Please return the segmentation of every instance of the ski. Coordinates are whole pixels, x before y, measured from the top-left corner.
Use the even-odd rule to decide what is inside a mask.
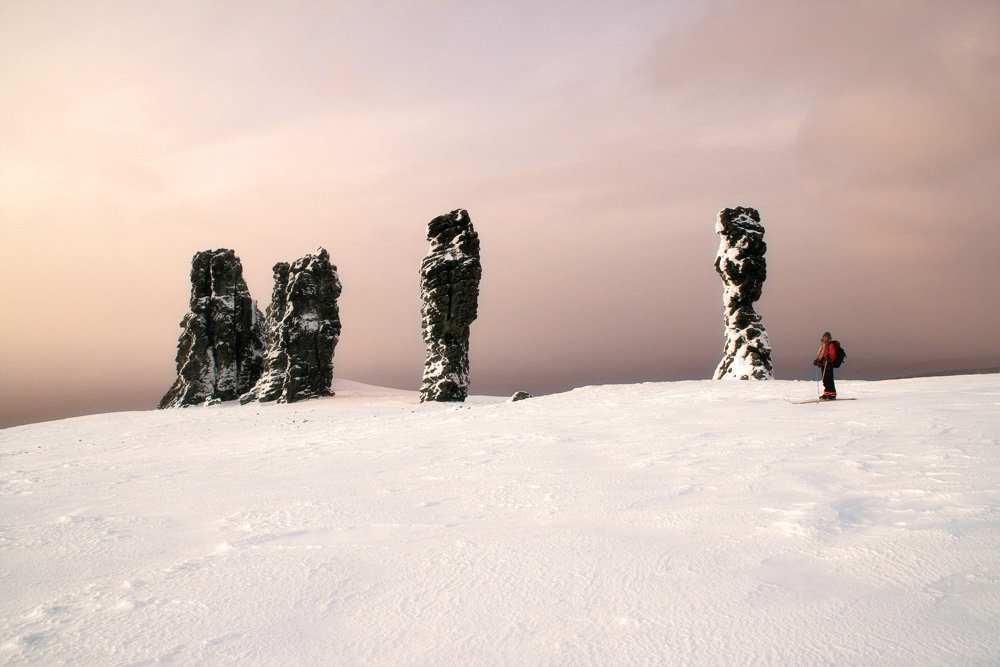
[[[854,398],[841,398],[830,400],[817,399],[797,400],[787,399],[786,397],[785,401],[794,404],[819,403],[833,403],[839,401],[844,401],[857,400]]]

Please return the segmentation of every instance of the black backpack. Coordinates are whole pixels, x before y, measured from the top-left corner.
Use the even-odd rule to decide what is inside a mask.
[[[836,356],[832,364],[834,368],[839,368],[842,364],[846,358],[846,353],[844,349],[838,341],[832,341],[833,346],[834,345]]]

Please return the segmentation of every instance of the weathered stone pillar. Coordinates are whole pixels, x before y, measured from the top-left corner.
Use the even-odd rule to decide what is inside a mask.
[[[263,317],[251,298],[243,276],[241,262],[231,249],[197,252],[192,260],[190,309],[182,321],[176,360],[178,377],[159,404],[160,408],[189,406],[216,400],[223,401],[233,400],[253,386],[261,374],[264,348]]]
[[[726,341],[724,355],[715,372],[714,379],[772,380],[771,347],[760,317],[752,306],[761,296],[766,274],[764,231],[759,214],[755,209],[738,207],[734,209],[725,209],[719,213],[716,231],[721,237],[715,268],[724,283],[723,303]]]
[[[422,326],[427,353],[420,393],[421,401],[464,401],[468,394],[470,325],[476,319],[481,271],[479,239],[466,210],[458,209],[449,214],[437,217],[429,223],[427,239],[431,243],[430,251],[421,264]]]
[[[336,268],[331,262],[327,250],[319,248],[316,255],[307,255],[291,264],[280,262],[273,267],[275,279],[271,303],[267,310],[267,352],[264,372],[255,386],[240,398],[241,404],[256,400],[283,403],[332,395],[333,359],[341,328],[337,301],[342,289]]]

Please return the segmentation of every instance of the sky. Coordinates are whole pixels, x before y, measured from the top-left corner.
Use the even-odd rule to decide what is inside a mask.
[[[87,413],[152,408],[174,380],[179,323],[188,308],[190,260],[199,249],[233,248],[261,310],[270,300],[273,266],[325,247],[339,268],[343,330],[334,361],[336,377],[398,388],[417,388],[424,360],[418,275],[428,220],[457,208],[467,208],[481,239],[483,270],[478,319],[471,328],[471,392],[480,394],[551,393],[582,385],[711,377],[723,350],[722,285],[714,271],[716,215],[725,207],[757,207],[766,231],[768,278],[757,307],[772,342],[776,377],[809,380],[820,333],[829,329],[849,353],[841,376],[862,379],[1000,366],[1000,269],[997,261],[1000,242],[1000,6],[993,2],[451,2],[19,2],[0,2],[0,426]]]

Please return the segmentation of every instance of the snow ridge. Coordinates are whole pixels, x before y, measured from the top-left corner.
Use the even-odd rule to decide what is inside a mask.
[[[84,417],[0,430],[0,664],[247,664],[818,665],[986,665],[1000,662],[1000,374],[873,382],[842,381],[840,390],[856,402],[791,406],[781,398],[812,395],[811,382],[686,382],[590,387],[516,403],[471,395],[465,404],[420,402],[418,394],[339,382],[337,397],[286,405],[229,403],[211,410],[149,411]]]

